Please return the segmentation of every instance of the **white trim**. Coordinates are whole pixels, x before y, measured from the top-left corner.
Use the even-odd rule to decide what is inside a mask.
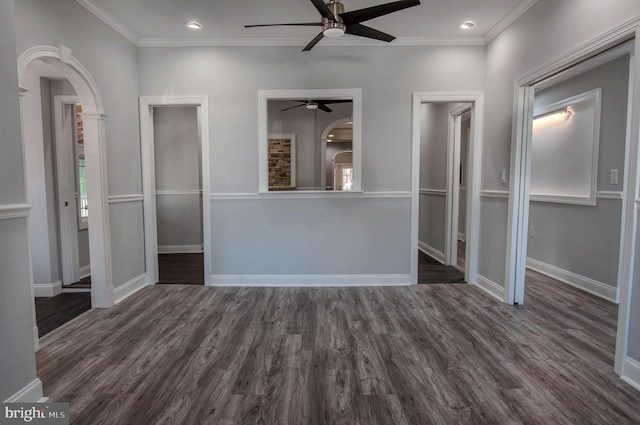
[[[159,274],[158,267],[157,219],[156,204],[155,169],[153,108],[163,106],[191,106],[197,108],[198,137],[200,138],[202,183],[202,194],[210,194],[210,150],[209,109],[209,98],[205,95],[193,95],[171,96],[140,96],[140,124],[143,178],[145,242],[145,262],[147,278],[150,284],[156,284]],[[210,258],[211,252],[211,202],[202,202],[202,209],[204,265],[205,284],[211,275],[211,263]]]
[[[422,195],[443,196],[447,196],[447,191],[444,189],[420,189],[419,192]]]
[[[62,289],[62,293],[89,293],[91,292],[91,288],[80,288],[66,287],[68,288],[63,287]]]
[[[440,251],[433,247],[432,247],[424,242],[420,241],[419,241],[418,245],[418,249],[424,253],[424,254],[428,255],[433,258],[439,262],[443,264],[445,263],[445,256],[444,252]]]
[[[30,214],[31,205],[27,204],[9,204],[7,205],[0,205],[0,220],[5,220],[23,218],[28,218]]]
[[[222,200],[269,200],[294,199],[298,200],[311,199],[404,199],[411,198],[411,192],[402,191],[392,192],[364,192],[342,191],[329,191],[325,192],[311,191],[307,192],[303,191],[289,192],[284,192],[274,191],[276,192],[252,193],[214,193],[210,194],[211,201]]]
[[[619,308],[614,370],[621,375],[628,345],[631,299],[635,262],[635,247],[638,234],[637,228],[638,212],[633,200],[640,184],[638,179],[640,162],[638,141],[640,137],[640,85],[637,80],[640,70],[640,18],[636,17],[517,78],[514,84],[513,127],[511,150],[511,192],[507,232],[507,257],[505,263],[505,301],[511,304],[524,302],[525,273],[528,232],[529,197],[530,159],[529,145],[532,134],[532,125],[534,86],[553,76],[630,39],[635,39],[634,48],[630,61],[630,66],[624,175],[620,243],[621,248],[618,274]]]
[[[469,243],[466,250],[465,273],[465,280],[470,283],[475,281],[478,268],[478,259],[480,224],[480,183],[482,178],[481,171],[484,113],[484,96],[482,92],[430,92],[425,93],[415,92],[412,98],[412,185],[410,267],[413,283],[417,283],[418,277],[418,256],[419,236],[420,159],[421,111],[421,104],[430,102],[461,103],[471,104],[471,128],[473,129],[469,146],[468,178],[467,205],[466,223],[465,227]]]
[[[197,189],[193,190],[189,190],[185,189],[186,190],[156,190],[155,194],[157,195],[155,196],[170,196],[191,195],[202,195],[204,191]]]
[[[626,357],[624,363],[623,370],[621,378],[627,383],[633,387],[640,392],[640,362],[637,361],[629,357]]]
[[[465,233],[461,232],[458,232],[457,237],[459,242],[460,241],[465,242]]]
[[[78,3],[116,32],[132,44],[137,45],[139,39],[138,35],[130,29],[108,12],[92,0],[75,0]]]
[[[509,27],[513,23],[517,20],[540,0],[528,0],[519,4],[508,14],[503,18],[487,32],[484,36],[484,40],[486,44],[490,43],[491,41]]]
[[[79,273],[80,279],[82,279],[90,276],[91,274],[91,267],[90,265],[86,265],[79,268]]]
[[[41,380],[37,378],[19,391],[10,397],[5,400],[4,403],[43,403],[48,401],[48,398],[43,396],[43,389]]]
[[[623,192],[615,191],[597,191],[596,194],[596,198],[599,199],[608,199],[623,200]]]
[[[303,47],[310,41],[306,38],[294,38],[290,37],[282,38],[218,37],[208,38],[140,38],[137,42],[137,47],[145,48],[170,47]],[[483,37],[470,37],[466,36],[452,37],[399,37],[390,43],[356,37],[345,36],[338,39],[324,38],[319,47],[391,47],[414,46],[485,46],[485,41]]]
[[[109,204],[129,203],[138,202],[143,202],[144,198],[144,195],[140,194],[131,194],[129,195],[119,195],[109,196],[108,199]]]
[[[477,273],[476,277],[475,286],[477,286],[486,292],[493,297],[502,302],[504,301],[504,288],[500,285],[481,275]]]
[[[353,137],[352,142],[354,176],[353,185],[353,191],[357,192],[361,191],[362,180],[361,176],[362,140],[362,89],[313,89],[291,90],[258,90],[258,151],[259,193],[269,192],[268,182],[268,101],[282,99],[352,99],[352,106]],[[297,196],[299,191],[289,191],[292,195]],[[331,191],[320,191],[321,196]]]
[[[407,274],[390,275],[380,274],[369,275],[359,274],[349,274],[345,275],[212,275],[210,281],[206,286],[265,287],[340,287],[383,286],[407,286],[412,285],[411,276]]]
[[[528,257],[526,263],[528,268],[559,281],[577,288],[594,295],[612,302],[617,303],[617,288],[584,276],[575,273],[543,262],[532,258]]]
[[[58,295],[62,293],[62,289],[63,281],[56,281],[58,282],[44,284],[40,283],[33,283],[34,297],[53,297]]]
[[[328,134],[336,127],[348,122],[352,121],[352,117],[344,117],[346,118],[341,118],[332,122],[326,126],[321,135],[320,144],[321,142],[321,149],[320,158],[326,158],[327,145],[328,139]],[[322,190],[326,189],[327,185],[326,166],[320,166],[320,182],[323,187],[319,188]]]
[[[480,193],[480,197],[483,198],[493,198],[508,199],[509,197],[509,193],[508,191],[500,190],[481,190]]]
[[[204,253],[204,244],[196,244],[194,245],[162,245],[158,246],[158,254],[168,254],[189,253]]]
[[[144,273],[117,287],[114,290],[114,301],[116,305],[128,297],[141,289],[147,285],[147,277]]]
[[[83,112],[85,144],[85,157],[87,169],[87,178],[88,202],[92,205],[89,237],[91,263],[93,267],[92,286],[92,307],[110,307],[113,303],[113,265],[112,261],[110,221],[108,201],[107,141],[106,136],[106,117],[99,89],[91,75],[80,61],[71,54],[71,49],[63,45],[57,47],[42,45],[27,49],[18,57],[18,77],[23,78],[27,66],[35,60],[41,60],[61,71],[73,86],[83,106]]]
[[[594,110],[592,118],[593,124],[593,133],[590,142],[592,160],[590,170],[591,174],[589,192],[589,196],[574,196],[563,194],[538,193],[530,192],[530,198],[536,201],[571,204],[596,206],[596,199],[600,134],[601,108],[602,88],[593,89],[534,110],[533,112],[534,122],[538,116],[563,109],[571,109],[577,105],[594,102]],[[530,155],[532,158],[536,155],[533,151],[535,132],[532,136],[532,145]],[[581,140],[585,146],[588,140]]]

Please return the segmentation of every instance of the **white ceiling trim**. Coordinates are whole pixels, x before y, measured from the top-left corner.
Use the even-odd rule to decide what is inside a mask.
[[[310,40],[309,38],[142,38],[137,42],[138,47],[277,47],[281,46],[296,47],[306,46]],[[343,37],[334,39],[324,38],[318,47],[327,46],[375,46],[379,47],[394,46],[481,46],[486,44],[482,37],[400,37],[390,43],[354,37]]]
[[[507,15],[502,19],[492,28],[485,34],[484,39],[486,45],[501,33],[525,13],[540,0],[529,0],[522,3],[516,7]]]
[[[75,0],[77,2],[90,12],[123,37],[136,46],[139,40],[139,36],[118,20],[112,15],[92,0]]]

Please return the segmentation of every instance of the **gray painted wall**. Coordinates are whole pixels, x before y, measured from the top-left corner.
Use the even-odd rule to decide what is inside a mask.
[[[31,297],[27,224],[25,219],[0,220],[0,304],[0,392],[0,400],[4,401],[25,387],[36,379],[35,351],[34,342],[33,301]],[[18,93],[18,82],[15,63],[16,58],[13,13],[13,0],[0,0],[0,71],[0,160],[0,206],[26,203],[25,185],[23,170],[23,160]]]
[[[62,44],[72,49],[72,53],[85,67],[98,85],[107,116],[106,123],[108,186],[109,195],[133,195],[142,193],[138,108],[138,74],[136,48],[85,9],[72,0],[58,0],[54,2],[43,0],[21,0],[15,4],[17,51],[19,55],[32,46],[41,45],[57,46]],[[140,201],[138,205],[118,203],[110,205],[112,254],[114,273],[114,288],[143,273],[145,269],[143,243],[142,206]],[[128,233],[122,233],[118,229],[128,228]],[[140,214],[132,218],[131,213]],[[136,222],[139,226],[131,227]]]
[[[199,245],[203,243],[201,194],[181,193],[188,191],[198,191],[202,190],[201,149],[197,123],[197,107],[161,107],[154,109],[154,139],[156,191],[170,191],[172,194],[158,194],[156,208],[159,246],[172,246]]]
[[[597,0],[568,0],[560,2],[552,0],[539,0],[529,11],[486,46],[485,110],[491,112],[485,114],[482,157],[482,189],[508,191],[508,185],[502,185],[500,178],[501,170],[510,168],[513,104],[514,100],[513,83],[517,77],[555,58],[627,21],[630,17],[640,15],[640,4],[633,0],[617,0],[615,8]],[[507,199],[501,199],[498,207],[494,199],[482,198],[481,202],[494,204],[490,210],[502,209],[501,213],[490,217],[483,217],[482,222],[491,226],[491,232],[485,230],[480,242],[480,252],[486,261],[480,261],[479,273],[503,287],[505,280],[505,258],[498,246],[506,246]],[[483,212],[489,210],[483,206]]]
[[[622,200],[597,199],[597,206],[584,206],[539,202],[531,202],[529,224],[535,226],[535,238],[529,237],[528,252],[529,257],[614,287],[617,285],[622,205]],[[624,173],[624,157],[625,153],[629,57],[627,56],[536,93],[535,107],[542,107],[599,87],[602,91],[600,140],[598,160],[597,191],[622,191],[624,181],[620,176],[618,185],[610,185],[610,169],[618,169],[621,177]],[[567,167],[573,163],[568,158],[559,158]]]
[[[159,95],[164,93],[209,95],[211,140],[210,155],[211,188],[213,193],[256,193],[258,189],[258,89],[363,88],[362,186],[365,192],[411,191],[411,94],[418,91],[481,90],[483,86],[484,47],[400,47],[389,49],[370,47],[324,47],[306,56],[295,47],[139,48],[140,85],[141,95]],[[249,199],[212,201],[212,274],[280,274],[313,273],[332,274],[353,273],[410,274],[410,199],[334,199],[315,200],[302,199],[282,200]],[[243,172],[235,173],[240,163]],[[391,73],[397,77],[389,81]]]

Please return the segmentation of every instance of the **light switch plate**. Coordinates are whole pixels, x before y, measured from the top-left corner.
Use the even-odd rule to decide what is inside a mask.
[[[610,172],[610,184],[615,185],[619,184],[618,183],[618,178],[619,174],[618,169],[612,169]]]

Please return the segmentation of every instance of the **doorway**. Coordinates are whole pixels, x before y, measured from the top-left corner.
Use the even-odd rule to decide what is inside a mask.
[[[512,304],[525,303],[525,291],[533,269],[551,277],[560,285],[564,282],[614,303],[619,301],[615,362],[614,369],[622,375],[629,317],[629,291],[631,283],[632,243],[637,213],[633,204],[633,187],[638,184],[632,177],[637,167],[633,152],[637,152],[637,122],[632,111],[637,108],[634,79],[636,65],[635,42],[627,31],[619,34],[610,33],[574,52],[571,64],[560,60],[517,80],[516,103],[518,112],[514,116],[515,135],[512,150],[512,179],[507,246],[506,301]],[[571,163],[559,157],[565,168],[549,169],[539,162],[551,146],[561,151],[560,140],[571,153]],[[551,237],[550,232],[559,235],[574,231],[573,236],[556,242],[555,254],[542,259],[540,247]],[[563,208],[552,226],[544,218],[547,210]],[[581,146],[571,141],[578,128],[581,132]],[[597,79],[600,73],[600,82],[587,87],[585,81]],[[542,168],[547,179],[552,178],[554,185],[540,178]],[[602,247],[604,251],[587,253],[581,251]],[[571,172],[570,176],[560,179],[558,172]],[[579,258],[567,262],[567,257],[577,254]],[[596,221],[591,225],[584,224],[590,218]],[[567,270],[567,264],[577,270]],[[564,247],[568,240],[572,247]],[[547,264],[553,260],[559,264]]]
[[[414,94],[413,123],[412,247],[412,273],[416,283],[420,282],[420,268],[439,266],[449,268],[442,270],[452,275],[446,280],[476,284],[479,219],[479,161],[481,138],[482,95],[478,93],[462,94],[419,94]],[[465,229],[464,242],[458,240],[460,228]],[[458,258],[458,247],[463,250],[464,260]],[[464,220],[464,226],[459,225],[460,220]],[[461,203],[464,213],[461,219]],[[433,277],[437,280],[444,277]],[[459,271],[456,266],[464,271]]]
[[[147,274],[151,283],[175,283],[210,284],[210,245],[211,231],[210,222],[208,98],[203,96],[165,97],[142,96],[140,100],[140,112],[142,144],[145,225],[145,245]]]

